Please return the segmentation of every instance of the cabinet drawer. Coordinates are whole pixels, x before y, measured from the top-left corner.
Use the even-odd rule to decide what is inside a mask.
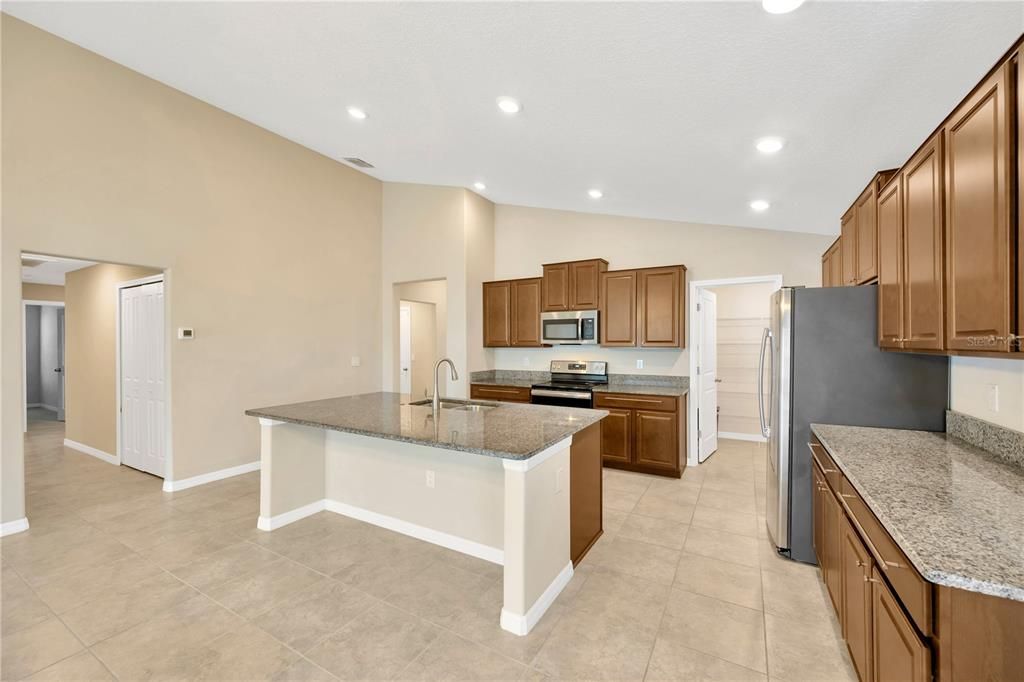
[[[505,386],[485,384],[471,384],[470,391],[470,399],[487,399],[500,401],[517,402],[530,402],[530,389],[526,387]]]
[[[594,406],[598,408],[611,408],[668,411],[677,411],[677,405],[676,398],[672,396],[661,396],[605,393],[599,392],[594,394]]]
[[[843,478],[840,494],[840,500],[857,528],[878,565],[880,573],[890,584],[921,633],[928,637],[932,632],[932,587],[917,571],[889,535],[850,483]]]
[[[831,488],[838,493],[840,490],[842,481],[844,480],[842,474],[823,446],[812,436],[812,441],[808,444],[812,454],[812,458],[816,461]]]

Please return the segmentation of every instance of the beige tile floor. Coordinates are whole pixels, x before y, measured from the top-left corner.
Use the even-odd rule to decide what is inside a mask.
[[[676,481],[606,470],[606,533],[579,567],[573,581],[529,636],[520,638],[501,631],[497,624],[502,595],[499,567],[333,514],[320,514],[269,534],[255,530],[259,475],[252,474],[172,494],[162,493],[158,479],[62,448],[62,423],[33,423],[26,442],[27,500],[31,531],[0,540],[2,568],[2,679],[96,680],[185,679],[226,680],[438,679],[777,680],[854,680],[816,569],[774,557],[763,530],[763,453],[753,444],[725,440],[709,462]]]

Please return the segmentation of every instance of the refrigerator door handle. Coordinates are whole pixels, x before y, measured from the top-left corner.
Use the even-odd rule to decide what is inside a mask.
[[[770,328],[764,328],[761,341],[761,346],[759,355],[758,374],[758,397],[760,426],[763,437],[768,438],[770,430],[765,414],[764,395],[764,375],[765,351],[769,344],[772,335]],[[774,359],[772,359],[772,368],[774,371]]]

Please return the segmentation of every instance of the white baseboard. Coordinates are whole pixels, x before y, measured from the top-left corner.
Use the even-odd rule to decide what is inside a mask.
[[[750,434],[734,432],[728,432],[720,431],[717,436],[722,439],[735,440],[754,442],[761,442],[759,443],[767,442],[763,436],[756,434]]]
[[[93,447],[68,439],[64,439],[63,444],[64,446],[94,457],[112,465],[119,465],[120,461],[118,457]]]
[[[2,537],[25,531],[29,529],[29,522],[27,518],[22,518],[20,519],[0,524],[0,537]]]
[[[175,492],[220,480],[260,470],[261,462],[257,461],[252,462],[207,473],[184,479],[176,480],[165,478],[163,486],[163,492]]]
[[[327,508],[327,501],[322,499],[290,511],[271,517],[265,517],[261,515],[258,519],[257,528],[264,531],[272,531],[317,513],[323,511]]]
[[[59,413],[59,408],[55,406],[47,405],[49,404],[39,403],[38,407],[55,413]]]
[[[514,614],[503,608],[501,612],[500,621],[501,628],[516,635],[523,636],[528,634],[548,609],[557,597],[574,576],[573,565],[570,560],[530,608],[525,615]]]
[[[25,408],[29,409],[43,407],[43,403],[27,403]]]
[[[393,517],[332,500],[326,500],[327,510],[397,532],[402,534],[466,554],[500,565],[504,564],[504,553],[502,549],[489,546]]]

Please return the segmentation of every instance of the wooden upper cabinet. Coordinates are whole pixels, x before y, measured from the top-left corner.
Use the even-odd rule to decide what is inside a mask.
[[[877,257],[877,196],[876,181],[873,180],[868,187],[855,202],[856,244],[856,283],[861,284],[871,281],[878,276]]]
[[[1024,336],[1024,208],[1020,205],[1024,195],[1024,67],[1021,62],[1024,58],[1024,49],[1015,53],[1011,59],[1017,73],[1016,93],[1017,97],[1016,110],[1017,129],[1016,133],[1017,145],[1016,153],[1017,157],[1017,236],[1018,251],[1017,256],[1017,336]],[[1018,339],[1013,350],[1024,351],[1022,340]]]
[[[1011,64],[1006,62],[990,75],[954,112],[943,127],[946,201],[946,347],[952,350],[1009,351],[1015,305],[1015,277],[1011,267],[1014,261],[1013,197],[1010,186],[1013,157],[1011,122]]]
[[[894,680],[909,682],[929,682],[931,678],[931,651],[919,637],[913,625],[905,615],[898,601],[881,577],[877,569],[873,568],[867,582],[871,585],[872,643],[871,661],[872,665],[872,675],[862,679],[883,682]]]
[[[903,340],[903,307],[904,297],[903,254],[902,189],[900,178],[895,178],[880,191],[877,204],[878,264],[878,324],[879,346],[886,348],[901,348]]]
[[[542,278],[530,278],[511,281],[511,345],[518,347],[537,347],[542,346],[540,319],[542,291]]]
[[[641,347],[666,347],[685,348],[684,327],[685,279],[686,268],[682,266],[667,267],[642,269],[637,271],[637,291],[638,311],[637,315],[638,343]]]
[[[600,274],[600,294],[601,304],[599,317],[600,343],[604,346],[635,346],[637,325],[637,271],[607,271]]]
[[[856,258],[857,254],[856,229],[856,210],[852,206],[849,211],[841,218],[841,282],[837,285],[844,286],[856,284],[857,268]]]
[[[822,266],[821,283],[822,287],[827,287],[831,286],[830,281],[830,263],[831,251],[827,251],[822,257]]]
[[[506,347],[511,345],[511,283],[507,281],[483,282],[483,339],[485,347]]]
[[[600,274],[607,270],[607,261],[599,259],[543,265],[543,311],[587,310],[598,309],[600,305]]]
[[[836,242],[830,262],[831,273],[830,276],[830,286],[843,286],[842,276],[843,258],[842,254],[843,250],[841,239]]]
[[[904,269],[902,348],[940,350],[944,348],[943,261],[943,182],[942,137],[936,134],[914,155],[901,172]]]

